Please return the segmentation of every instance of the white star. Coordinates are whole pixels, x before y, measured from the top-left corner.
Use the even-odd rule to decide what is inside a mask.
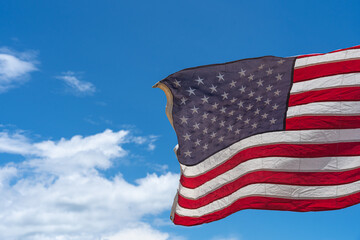
[[[262,96],[258,96],[256,99],[257,102],[261,101],[261,100],[263,97]]]
[[[254,79],[254,75],[251,74],[248,78],[250,82],[251,81]]]
[[[253,97],[255,93],[256,92],[251,91],[248,95],[249,97]]]
[[[240,120],[238,121],[242,120],[242,118],[243,116],[239,114],[237,118],[237,120]]]
[[[251,110],[253,106],[254,105],[249,104],[246,108],[247,110]]]
[[[212,123],[216,122],[217,117],[215,116],[211,119]]]
[[[238,134],[236,135],[240,134],[240,130],[238,128],[235,132],[235,134]]]
[[[263,64],[261,64],[258,68],[259,70],[263,69],[265,65]]]
[[[210,136],[212,137],[210,138],[215,138],[216,134],[215,132],[212,132]]]
[[[237,82],[233,81],[229,84],[231,88],[234,87],[235,87],[236,83]]]
[[[241,101],[237,104],[239,107],[239,108],[243,107],[244,102],[242,101]]]
[[[279,106],[276,104],[275,104],[272,106],[273,110],[277,110]]]
[[[203,119],[207,119],[207,118],[209,114],[208,113],[204,113],[202,116]]]
[[[272,85],[268,85],[266,88],[266,91],[271,91],[271,90],[273,86]]]
[[[192,152],[188,150],[185,152],[184,151],[185,157],[191,157],[191,154]]]
[[[241,76],[245,76],[245,74],[246,70],[241,69],[241,71],[237,73],[241,74],[239,75]]]
[[[181,104],[184,104],[184,106],[187,100],[185,97],[182,97],[181,100]]]
[[[233,110],[228,113],[229,116],[233,116],[234,112]]]
[[[190,87],[188,88],[190,89],[185,91],[189,92],[189,96],[193,95],[191,94],[195,95],[194,91],[195,93],[195,89],[193,89]]]
[[[221,121],[219,125],[221,126],[219,127],[224,127],[225,125],[225,121]]]
[[[278,64],[282,64],[286,61],[282,59],[278,61]]]
[[[284,75],[278,74],[276,77],[277,81],[278,81],[282,80],[282,76]]]
[[[269,68],[266,72],[267,72],[267,76],[268,75],[272,74],[273,71],[274,70]]]
[[[183,123],[187,124],[188,118],[187,119],[184,115],[181,119],[180,117],[181,123],[181,124],[185,124]]]
[[[216,92],[217,92],[217,86],[215,86],[212,84],[211,88],[210,86],[211,93]]]
[[[207,134],[208,132],[208,128],[206,128],[203,130],[203,134]]]
[[[261,115],[263,119],[266,119],[268,115],[267,113],[263,113],[265,114]]]
[[[201,141],[202,140],[197,139],[195,143],[195,146],[199,146]]]
[[[250,120],[251,119],[246,119],[244,122],[245,124],[249,124]]]
[[[191,134],[190,136],[187,132],[185,135],[183,135],[185,141],[187,140],[191,140],[190,139]]]
[[[225,114],[226,111],[226,107],[222,107],[220,110],[221,113]]]
[[[227,131],[232,131],[233,130],[233,126],[231,125],[229,125],[227,129],[229,130]]]
[[[246,87],[243,86],[239,89],[241,93],[244,93],[246,88]]]
[[[224,100],[228,98],[228,93],[224,92],[221,96],[223,97],[223,101]]]
[[[258,87],[263,86],[263,83],[264,81],[260,79],[257,83],[258,85]]]
[[[238,99],[234,97],[230,100],[231,102],[232,103],[233,103]]]
[[[199,129],[199,125],[201,124],[198,123],[196,123],[193,125],[194,129]]]
[[[260,113],[260,109],[259,111],[258,107],[254,113],[256,115],[258,115]]]
[[[258,127],[256,126],[259,124],[255,123],[253,124],[252,125],[253,130],[254,129]]]
[[[200,109],[194,106],[191,110],[193,114],[196,113],[198,113],[198,109]]]
[[[219,104],[218,103],[214,103],[212,106],[213,109],[217,109],[217,108]]]
[[[176,78],[174,82],[174,83],[176,87],[181,87],[180,83],[182,82],[180,80],[179,82]]]
[[[204,95],[203,99],[202,97],[201,99],[203,104],[206,102],[207,104],[208,102],[209,97],[208,97]]]
[[[268,98],[265,102],[266,105],[269,105],[271,101],[272,100]]]
[[[198,75],[198,78],[194,80],[196,81],[198,85],[203,84],[204,84],[203,81],[205,79],[201,79]]]
[[[279,96],[280,94],[280,90],[278,90],[274,92],[275,97],[276,96]]]
[[[218,81],[224,81],[224,75],[220,73],[219,72],[218,76],[216,76],[218,79]]]
[[[219,142],[223,142],[224,138],[223,136],[219,137],[218,140]]]
[[[271,124],[275,124],[276,120],[277,119],[272,118],[270,121]]]
[[[208,148],[208,144],[206,144],[203,146],[203,150],[207,150]]]

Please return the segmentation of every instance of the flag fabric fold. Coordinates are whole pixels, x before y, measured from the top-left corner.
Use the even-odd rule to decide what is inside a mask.
[[[177,135],[179,145],[174,149],[182,170],[179,187],[172,209],[171,218],[175,224],[188,226],[211,222],[225,217],[237,211],[245,209],[263,209],[297,211],[301,212],[308,211],[334,210],[351,206],[360,202],[360,45],[323,54],[313,54],[285,58],[269,56],[190,68],[172,74],[155,85],[163,90],[167,97],[167,115]]]

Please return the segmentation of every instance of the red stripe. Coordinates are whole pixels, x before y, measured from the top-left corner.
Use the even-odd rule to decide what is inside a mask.
[[[186,198],[180,195],[178,197],[178,202],[181,207],[191,209],[195,209],[206,205],[212,202],[227,196],[233,193],[241,188],[251,184],[262,183],[287,184],[288,185],[313,186],[317,186],[334,185],[350,183],[360,180],[360,168],[341,172],[284,172],[262,171],[253,172],[245,175],[221,187],[202,197],[195,200]]]
[[[286,119],[286,130],[292,130],[313,129],[347,129],[360,128],[360,116],[301,116],[299,117],[294,117]]]
[[[289,107],[297,105],[305,104],[315,102],[339,101],[359,101],[360,99],[360,87],[346,87],[344,88],[340,88],[326,89],[310,91],[305,92],[301,93],[295,94],[290,95],[289,102]]]
[[[293,82],[299,82],[309,80],[316,78],[335,75],[338,74],[343,74],[348,73],[359,72],[360,70],[360,60],[348,60],[350,61],[333,62],[310,66],[297,69],[294,70]]]
[[[301,58],[315,56],[323,55],[327,54],[332,53],[343,51],[354,49],[360,49],[360,45],[358,45],[356,46],[343,49],[336,50],[328,53],[311,54],[301,55],[302,56],[297,56],[297,58]]]
[[[305,156],[307,157],[311,157],[344,156],[353,156],[360,155],[360,142],[344,142],[340,143],[316,144],[278,144],[254,147],[247,149],[241,151],[222,164],[215,168],[201,175],[193,177],[188,177],[181,175],[180,181],[182,185],[188,188],[195,188],[223,173],[250,159],[265,157],[296,157],[300,158]]]
[[[240,210],[249,209],[283,210],[288,211],[306,212],[311,211],[315,211],[334,210],[352,206],[353,205],[360,203],[360,193],[356,193],[354,194],[338,198],[328,199],[304,200],[282,199],[283,198],[260,197],[249,197],[238,200],[228,207],[218,211],[199,217],[187,217],[174,214],[174,224],[188,226],[197,225],[210,222],[221,219],[231,214]]]

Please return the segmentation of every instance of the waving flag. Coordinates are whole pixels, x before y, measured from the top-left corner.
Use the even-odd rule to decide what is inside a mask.
[[[181,167],[181,176],[179,188],[172,208],[171,219],[176,224],[190,226],[209,222],[223,218],[237,211],[245,209],[265,209],[299,211],[315,211],[339,209],[360,203],[360,46],[323,54],[317,54],[286,58],[269,56],[226,63],[203,66],[183,70],[169,76],[155,85],[165,91],[168,100],[167,115],[177,134],[178,144],[175,151]]]

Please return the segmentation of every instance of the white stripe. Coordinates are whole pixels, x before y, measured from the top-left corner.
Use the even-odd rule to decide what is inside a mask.
[[[227,197],[222,198],[202,207],[195,209],[189,209],[183,208],[177,205],[176,209],[176,213],[183,216],[197,217],[217,211],[229,206],[237,200],[241,198],[252,196],[274,197],[292,199],[327,199],[340,197],[356,193],[360,191],[360,180],[352,183],[333,186],[296,186],[292,185],[270,184],[253,184],[240,189]]]
[[[328,62],[343,60],[360,58],[360,49],[349,49],[351,50],[346,50],[333,53],[329,53],[321,55],[315,56],[307,57],[296,59],[295,66],[294,65],[295,68],[307,66],[307,65],[320,64]]]
[[[318,90],[325,89],[342,87],[351,86],[360,86],[360,73],[351,73],[349,74],[341,74],[332,76],[324,77],[302,82],[294,83],[291,89],[290,94],[292,94],[304,92],[314,90]]]
[[[197,199],[213,191],[226,184],[231,182],[248,173],[263,170],[290,172],[311,172],[340,171],[344,171],[360,167],[360,156],[353,156],[351,157],[334,157],[312,158],[300,158],[278,157],[257,158],[247,161],[224,173],[196,188],[192,189],[180,185],[179,191],[182,196],[191,199]]]
[[[272,144],[283,143],[293,144],[300,143],[304,144],[309,143],[324,143],[339,142],[360,141],[360,129],[335,129],[333,130],[310,130],[288,131],[271,132],[255,135],[239,141],[224,149],[218,152],[196,165],[192,166],[188,166],[180,164],[183,175],[188,177],[200,175],[222,164],[237,153],[245,149],[257,146]]]
[[[360,114],[360,101],[344,101],[342,102],[317,102],[289,107],[287,113],[287,118],[298,116],[311,115],[328,115],[347,116],[351,116]]]

